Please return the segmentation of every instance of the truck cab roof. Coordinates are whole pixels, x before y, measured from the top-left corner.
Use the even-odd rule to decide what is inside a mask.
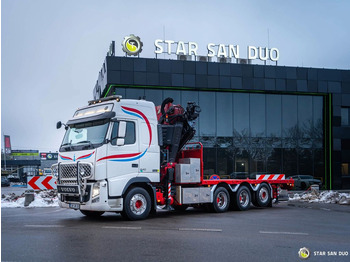
[[[128,108],[137,109],[143,112],[147,116],[150,121],[157,121],[155,106],[153,102],[142,100],[124,99],[120,96],[113,96],[108,98],[100,100],[89,101],[89,105],[84,107],[78,108],[71,119],[67,123],[67,125],[71,125],[91,121],[106,119],[111,119],[115,117],[123,117],[123,109]]]

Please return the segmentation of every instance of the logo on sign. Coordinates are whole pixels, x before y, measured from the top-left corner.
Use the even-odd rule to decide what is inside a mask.
[[[300,258],[303,259],[308,259],[310,255],[310,252],[308,248],[304,247],[300,249],[298,253]]]
[[[131,55],[135,56],[139,54],[142,50],[143,43],[141,41],[139,37],[132,34],[131,35],[124,37],[124,39],[122,43],[122,48],[124,52],[131,56]]]
[[[75,188],[71,187],[60,187],[59,190],[60,192],[65,193],[76,193],[77,190]]]

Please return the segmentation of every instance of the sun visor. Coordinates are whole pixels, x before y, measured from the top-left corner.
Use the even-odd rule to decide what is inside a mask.
[[[67,122],[67,125],[79,124],[81,123],[93,121],[106,119],[110,119],[114,117],[115,117],[116,113],[114,111],[111,111],[107,112],[100,114],[87,117],[81,117],[76,119],[72,119]]]

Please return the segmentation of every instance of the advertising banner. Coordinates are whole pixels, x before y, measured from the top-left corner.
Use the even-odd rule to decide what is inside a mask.
[[[5,151],[6,154],[11,154],[11,147],[10,136],[4,135],[4,139]]]
[[[43,152],[39,154],[41,155],[40,156],[41,160],[58,160],[58,153],[49,153]]]

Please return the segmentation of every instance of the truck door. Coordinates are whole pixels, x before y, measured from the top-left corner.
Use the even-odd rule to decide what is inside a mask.
[[[111,134],[111,141],[108,145],[106,160],[107,160],[107,177],[113,180],[127,180],[138,175],[139,165],[139,157],[140,153],[139,149],[139,145],[137,137],[137,121],[126,121],[122,120],[120,121],[114,121]]]

